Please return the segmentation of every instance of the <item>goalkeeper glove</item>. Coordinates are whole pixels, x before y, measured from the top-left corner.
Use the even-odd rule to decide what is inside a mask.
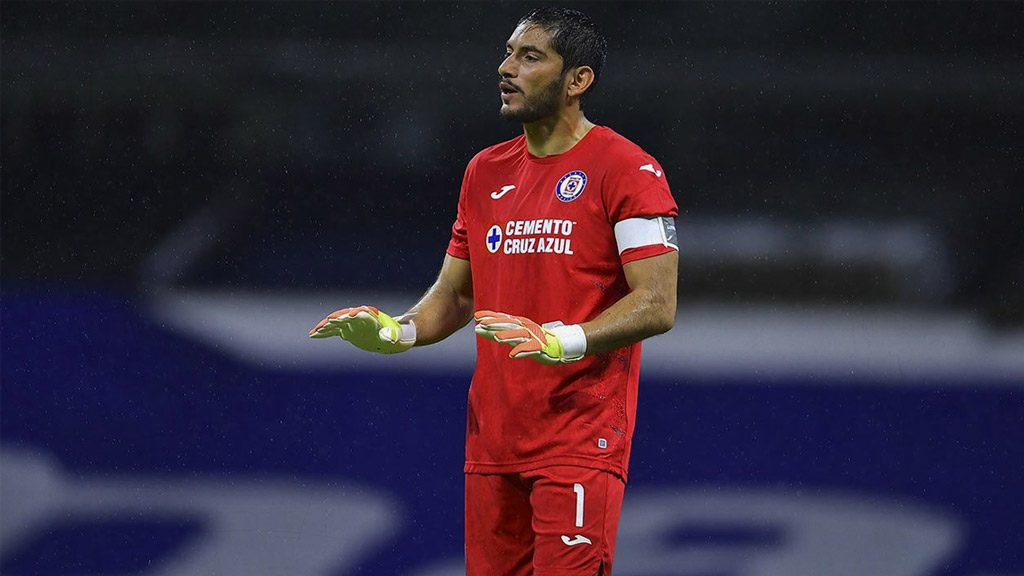
[[[582,358],[586,350],[586,336],[580,324],[566,325],[560,322],[556,322],[540,325],[530,319],[486,310],[475,312],[474,317],[477,323],[474,329],[477,335],[489,340],[514,346],[508,357],[513,358],[529,357],[543,364],[557,364],[575,362]]]
[[[416,338],[415,324],[410,320],[416,314],[407,314],[397,318],[393,318],[372,306],[360,306],[335,311],[322,320],[309,332],[310,338],[324,338],[339,336],[362,350],[386,354],[398,353],[407,350],[414,345]]]

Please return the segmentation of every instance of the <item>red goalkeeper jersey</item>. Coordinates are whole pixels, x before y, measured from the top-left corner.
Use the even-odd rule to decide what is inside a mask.
[[[523,316],[542,323],[558,320],[570,325],[591,320],[629,292],[622,264],[674,250],[674,239],[663,235],[661,242],[617,242],[615,225],[630,219],[677,215],[677,208],[659,163],[639,147],[607,127],[596,126],[567,153],[539,158],[528,153],[525,135],[483,150],[468,163],[447,254],[470,261],[476,310],[488,309]],[[575,465],[605,470],[626,478],[635,417],[641,350],[640,343],[564,365],[543,365],[528,359],[509,359],[510,346],[478,338],[476,367],[469,391],[465,472],[472,473],[502,473],[523,471],[551,465]]]

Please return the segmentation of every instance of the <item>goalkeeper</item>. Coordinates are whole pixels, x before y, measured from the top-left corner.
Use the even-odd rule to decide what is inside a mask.
[[[677,246],[674,220],[678,212],[661,165],[640,147],[606,127],[592,124],[583,113],[583,103],[596,83],[605,60],[606,43],[587,16],[566,8],[542,8],[525,15],[507,41],[506,56],[499,68],[500,116],[523,126],[523,135],[480,151],[466,167],[448,249],[436,281],[410,310],[394,317],[368,304],[332,312],[309,332],[313,338],[339,337],[368,352],[391,354],[440,341],[471,321],[478,337],[476,366],[468,394],[466,449],[466,575],[587,576],[610,574],[634,428],[642,340],[671,329],[676,313]]]

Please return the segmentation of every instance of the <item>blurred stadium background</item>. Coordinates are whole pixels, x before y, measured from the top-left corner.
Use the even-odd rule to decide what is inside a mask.
[[[2,93],[2,338],[0,412],[0,575],[456,575],[462,571],[462,455],[465,394],[472,368],[473,333],[395,358],[368,357],[306,336],[307,329],[336,307],[369,302],[399,312],[431,282],[445,250],[463,168],[473,153],[518,131],[497,118],[496,70],[507,34],[533,3],[279,2],[5,2],[0,6]],[[610,60],[587,114],[641,144],[662,162],[680,206],[680,313],[675,330],[646,344],[641,403],[616,571],[618,576],[1024,576],[1024,202],[1021,135],[1024,117],[1024,5],[1017,3],[618,3],[571,4],[591,14],[610,37]]]

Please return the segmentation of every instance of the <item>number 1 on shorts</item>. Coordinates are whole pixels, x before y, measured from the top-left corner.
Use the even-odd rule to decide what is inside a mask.
[[[584,501],[584,489],[583,485],[579,483],[574,483],[574,491],[576,495],[576,512],[575,527],[583,527]]]

